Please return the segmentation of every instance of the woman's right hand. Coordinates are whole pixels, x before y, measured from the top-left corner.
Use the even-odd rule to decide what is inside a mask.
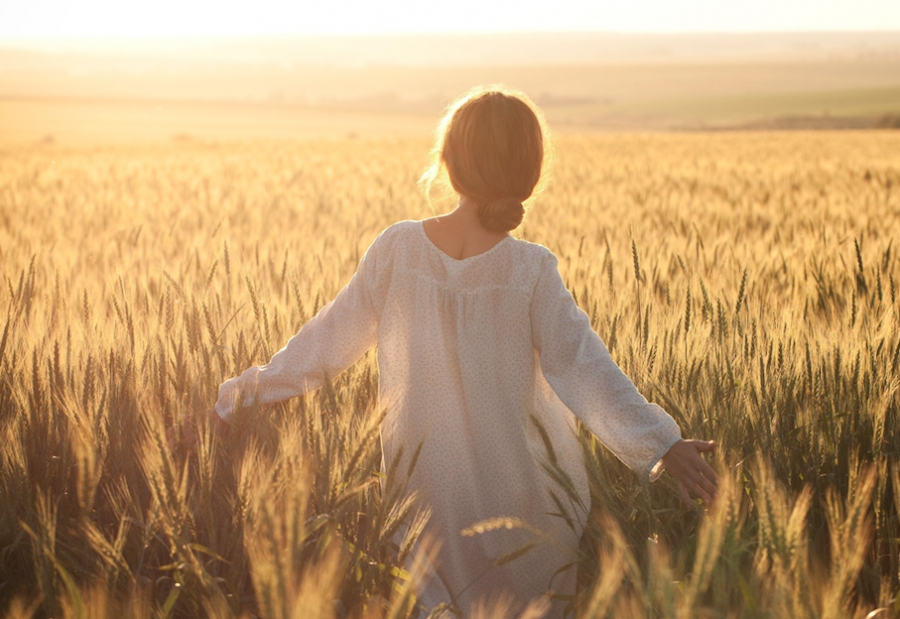
[[[183,446],[190,455],[199,438],[198,424],[204,420],[214,429],[216,436],[224,439],[228,434],[231,425],[222,419],[214,408],[209,408],[187,418],[181,428],[181,432],[179,437],[178,427],[174,426],[168,429],[166,434],[170,449],[174,450],[179,445]]]
[[[691,496],[699,497],[708,506],[714,502],[718,492],[719,478],[712,468],[704,459],[702,454],[713,452],[717,445],[715,441],[691,440],[680,439],[662,458],[667,471],[672,475],[676,482],[680,498],[685,505],[693,509],[697,507],[692,500]]]

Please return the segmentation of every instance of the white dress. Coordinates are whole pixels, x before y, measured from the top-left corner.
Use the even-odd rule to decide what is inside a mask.
[[[335,377],[377,343],[380,406],[388,411],[381,430],[384,460],[390,463],[402,445],[407,458],[421,441],[425,442],[408,484],[433,511],[428,530],[443,542],[435,564],[437,574],[419,592],[427,606],[449,601],[465,611],[475,599],[505,591],[523,602],[549,591],[573,594],[575,568],[553,577],[557,569],[576,560],[578,538],[587,516],[541,468],[548,455],[531,417],[538,419],[550,437],[559,464],[567,471],[584,505],[590,504],[587,476],[574,432],[574,414],[629,467],[648,475],[681,434],[677,424],[661,408],[646,401],[616,364],[563,283],[554,254],[544,247],[508,236],[486,252],[460,261],[447,256],[428,239],[421,221],[402,221],[384,230],[367,251],[350,283],[294,336],[265,366],[251,368],[221,385],[215,410],[225,419],[237,404],[263,404],[287,399],[321,386],[326,376]],[[543,534],[540,545],[502,567],[492,565],[497,558],[539,538],[526,528],[500,529],[463,537],[460,532],[474,524],[496,517],[515,517]],[[560,517],[549,490],[553,490],[575,518],[575,531]]]

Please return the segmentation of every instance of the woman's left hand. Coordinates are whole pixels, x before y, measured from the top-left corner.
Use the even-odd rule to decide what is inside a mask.
[[[205,420],[214,430],[216,435],[221,438],[227,436],[230,427],[229,423],[221,419],[214,408],[209,408],[192,416],[188,416],[184,423],[179,436],[178,428],[174,426],[168,429],[167,434],[170,449],[175,449],[179,444],[186,448],[188,454],[193,453],[193,449],[199,439],[199,430],[197,426],[201,419]]]
[[[713,503],[717,495],[719,480],[718,476],[712,468],[703,458],[701,454],[713,452],[716,447],[716,441],[690,440],[681,439],[671,447],[669,451],[662,457],[666,469],[676,481],[680,497],[683,503],[692,509],[696,509],[696,504],[691,500],[691,496],[699,497],[708,506]]]

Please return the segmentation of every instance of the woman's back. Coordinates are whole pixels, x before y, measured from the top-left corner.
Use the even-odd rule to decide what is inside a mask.
[[[585,493],[586,485],[569,413],[552,415],[536,404],[536,364],[531,324],[531,302],[541,267],[550,254],[545,248],[506,236],[482,253],[457,261],[429,240],[423,222],[402,222],[389,228],[372,248],[373,257],[381,266],[373,272],[372,301],[378,318],[378,355],[381,405],[388,411],[381,431],[386,464],[402,451],[408,456],[423,443],[409,485],[432,512],[429,529],[444,543],[436,564],[444,582],[435,579],[421,594],[428,605],[450,600],[466,609],[470,600],[507,590],[521,600],[545,593],[554,570],[574,559],[577,541],[563,520],[546,515],[556,510],[544,488],[549,480],[539,467],[542,443],[530,416],[541,418]],[[503,529],[465,537],[462,531],[486,519],[512,516],[553,537],[553,543],[545,543],[507,567],[492,567],[493,562],[536,538],[532,531]]]

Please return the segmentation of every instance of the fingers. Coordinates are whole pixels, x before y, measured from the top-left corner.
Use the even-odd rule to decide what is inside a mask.
[[[177,446],[178,442],[177,429],[173,426],[166,430],[166,438],[170,451],[174,451]]]
[[[682,487],[689,497],[695,497],[700,499],[708,506],[715,502],[716,493],[715,489],[711,489],[707,481],[705,484],[703,481],[690,479],[676,482],[681,490]],[[691,501],[691,507],[696,509],[696,505]]]
[[[716,449],[716,443],[712,441],[688,440],[674,446],[666,464],[670,473],[675,479],[678,485],[679,496],[684,503],[687,496],[692,510],[698,507],[690,500],[691,496],[699,498],[708,506],[714,502],[718,493],[719,478],[715,471],[703,458],[702,453],[708,453]]]
[[[705,504],[710,505],[714,500],[717,494],[716,488],[705,478],[701,477],[699,481],[694,483],[693,492],[696,496],[702,500]]]
[[[719,477],[715,471],[706,461],[701,458],[700,463],[698,466],[699,471],[703,476],[707,480],[716,488],[718,487],[719,483]]]
[[[718,476],[709,464],[698,455],[694,464],[694,468],[691,473],[690,478],[694,485],[693,492],[706,503],[712,503],[718,494],[718,488],[719,480]]]
[[[196,423],[196,418],[192,415],[188,415],[181,426],[175,425],[166,430],[166,437],[169,448],[173,451],[180,446],[185,448],[189,455],[193,452],[193,448],[199,439],[199,435]]]
[[[696,511],[697,507],[695,503],[691,499],[686,487],[681,481],[677,481],[677,486],[679,497],[683,504],[688,508]]]
[[[700,454],[714,451],[717,446],[716,441],[710,441],[692,440],[688,443],[697,451],[691,458],[693,466],[706,478],[718,485],[719,480],[718,476],[714,470],[703,458]]]
[[[698,440],[692,440],[688,441],[700,452],[704,452],[705,453],[714,451],[716,449],[717,445],[716,441],[712,440],[708,441]]]
[[[711,484],[714,489],[719,485],[719,477],[713,468],[698,454],[694,454],[690,459],[689,467],[694,472],[697,477],[697,482],[701,484],[701,480]]]
[[[214,407],[206,410],[204,413],[212,426],[219,437],[226,437],[230,431],[231,424],[221,418]]]
[[[677,479],[680,483],[684,485],[690,495],[701,499],[706,503],[711,503],[717,493],[716,486],[696,470],[692,469],[686,469]]]

